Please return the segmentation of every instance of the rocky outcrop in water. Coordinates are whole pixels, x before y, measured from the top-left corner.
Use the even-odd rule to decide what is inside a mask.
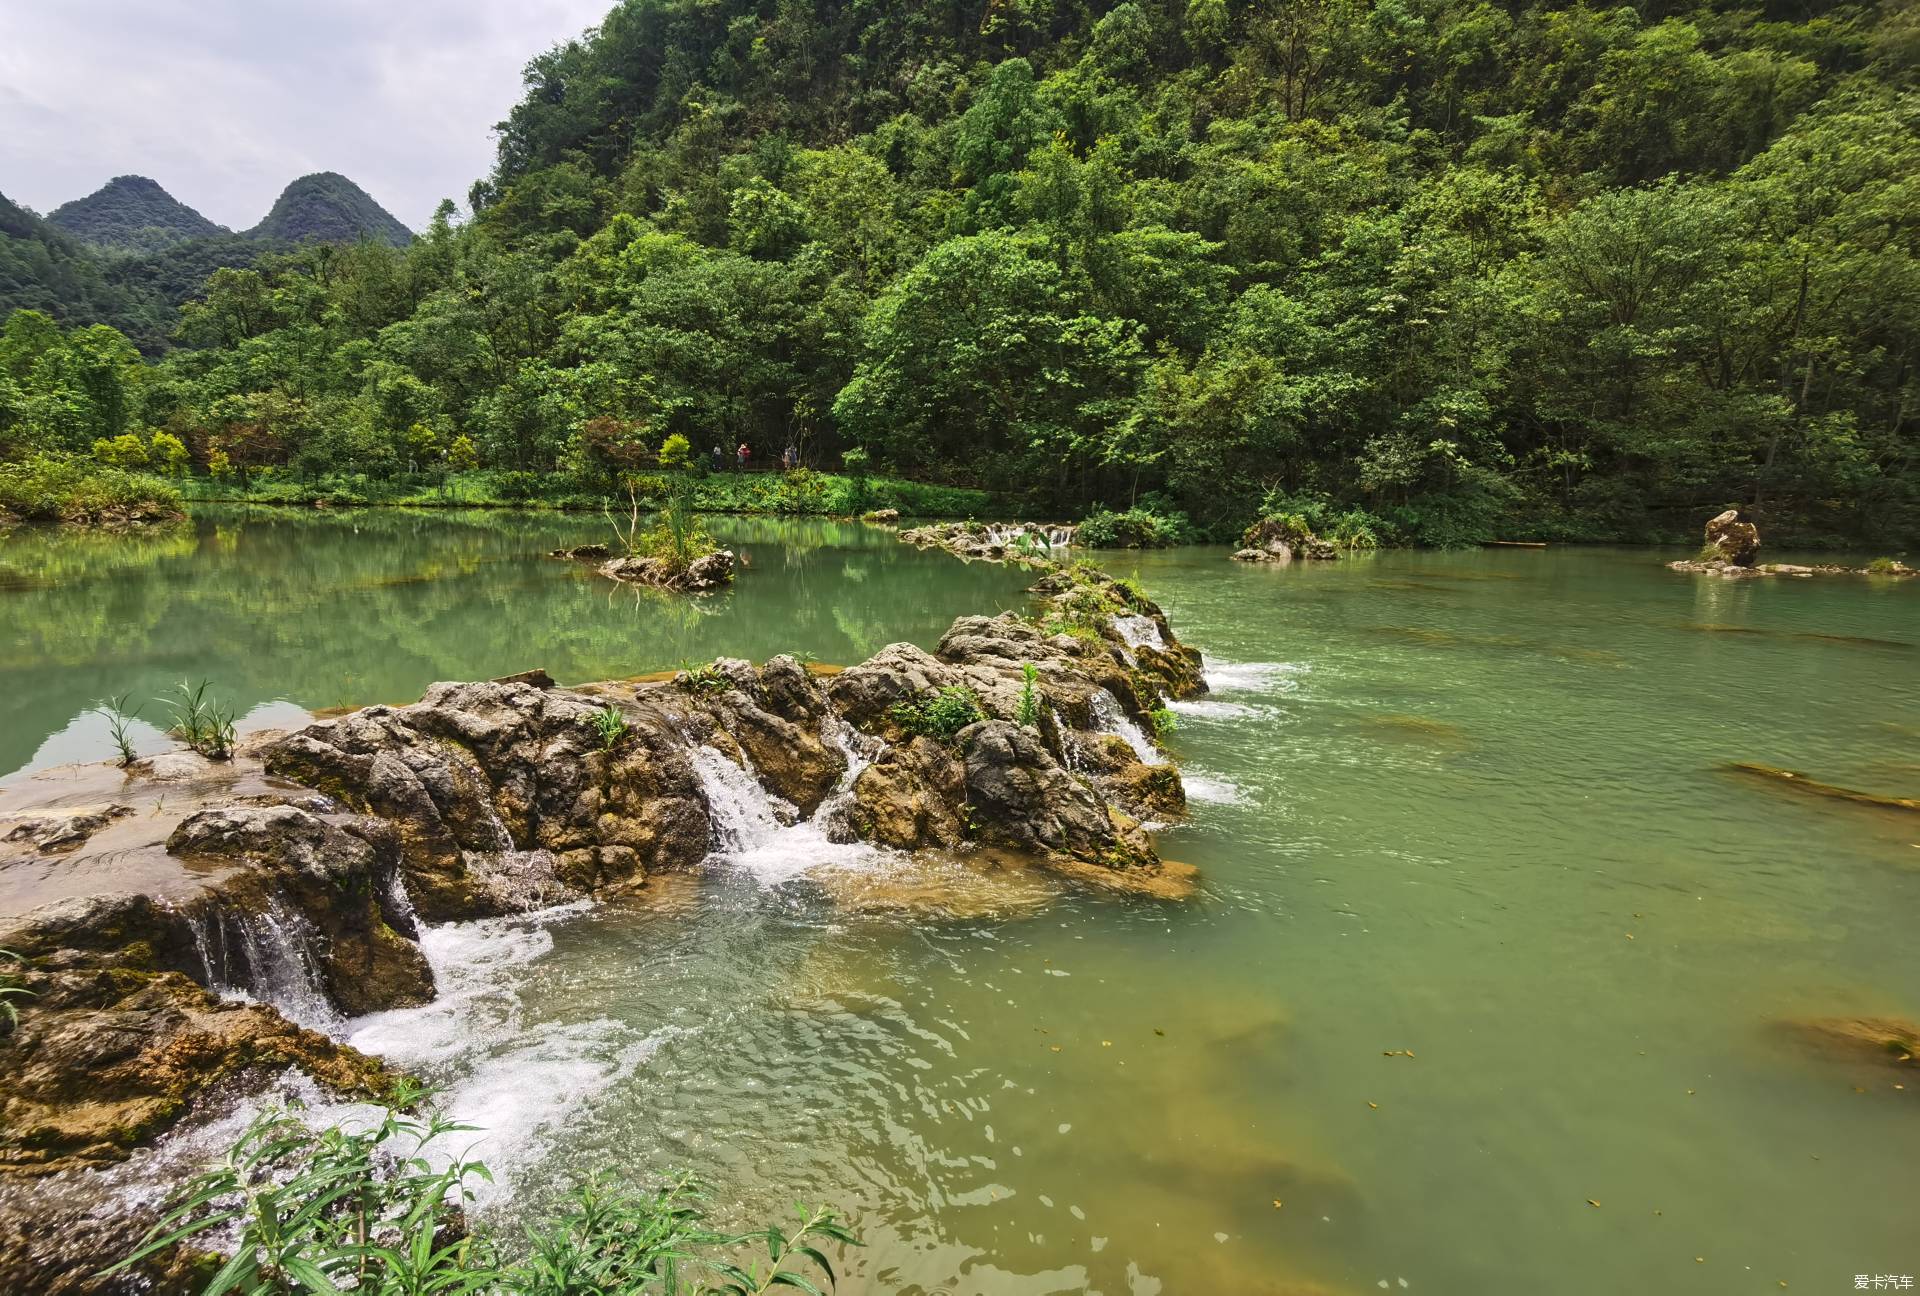
[[[550,551],[552,557],[594,563],[601,576],[620,582],[688,592],[708,591],[732,583],[738,560],[730,550],[718,550],[704,554],[683,567],[659,558],[640,555],[614,556],[606,544],[587,544]]]
[[[1191,890],[1190,870],[1160,860],[1142,822],[1180,813],[1180,777],[1152,735],[1164,701],[1202,690],[1199,654],[1179,643],[1161,610],[1132,587],[1087,568],[1052,568],[1034,587],[1035,614],[959,617],[933,652],[897,643],[842,671],[778,656],[760,666],[729,658],[671,676],[561,688],[540,670],[490,682],[436,684],[414,705],[368,707],[240,748],[231,763],[168,758],[53,777],[41,804],[19,788],[0,791],[0,947],[17,951],[29,990],[18,1029],[0,1038],[0,1170],[44,1171],[111,1161],[175,1121],[216,1087],[295,1067],[339,1089],[368,1094],[390,1083],[380,1066],[315,1031],[364,1013],[422,1003],[435,992],[414,916],[433,922],[522,912],[568,899],[621,892],[807,818],[830,840],[1036,866],[1123,890],[1175,897]],[[917,709],[947,691],[965,696],[967,723],[925,733]]]
[[[672,715],[639,701],[519,683],[435,684],[421,702],[405,707],[376,706],[311,725],[273,745],[266,754],[267,769],[393,824],[408,891],[422,918],[435,921],[520,911],[643,879],[647,872],[690,867],[704,858],[711,842],[703,793]],[[611,707],[620,720],[619,735],[609,742],[599,717]]]
[[[1009,561],[1043,565],[1055,552],[1073,545],[1074,527],[1028,523],[998,524],[967,521],[929,525],[900,532],[900,540],[924,548],[938,548],[966,560]]]
[[[1287,562],[1294,559],[1329,560],[1339,557],[1339,550],[1335,545],[1314,535],[1300,519],[1291,517],[1263,518],[1248,527],[1241,539],[1241,548],[1230,556],[1235,560],[1246,562]]]
[[[385,1091],[389,1081],[380,1065],[314,1031],[297,1027],[271,1005],[222,1001],[209,991],[210,973],[202,954],[211,908],[190,915],[136,893],[66,900],[0,923],[0,942],[22,958],[21,981],[31,993],[15,1029],[0,1041],[0,1170],[42,1173],[115,1160],[180,1117],[198,1096],[232,1079],[293,1066],[346,1091],[370,1094]],[[245,911],[221,900],[221,918],[237,928]],[[313,921],[322,921],[331,906],[311,896]],[[417,984],[400,994],[398,1002],[419,1002]]]

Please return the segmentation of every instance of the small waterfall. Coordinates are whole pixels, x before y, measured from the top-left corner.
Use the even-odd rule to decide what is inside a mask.
[[[857,839],[849,818],[854,802],[852,789],[859,777],[885,749],[884,741],[860,733],[841,717],[831,714],[822,721],[822,737],[829,745],[839,750],[845,762],[844,770],[834,787],[822,801],[814,816],[829,839],[838,842],[850,842]]]
[[[735,855],[766,840],[795,818],[795,808],[767,793],[751,770],[740,766],[710,746],[693,746],[689,756],[706,794],[718,851]]]
[[[1143,615],[1131,614],[1111,618],[1115,630],[1130,649],[1137,649],[1144,646],[1163,650],[1166,645],[1158,625],[1152,618]]]
[[[329,999],[313,949],[316,934],[305,917],[272,898],[258,912],[228,911],[198,914],[188,919],[207,988],[223,995],[269,1003],[297,1026],[337,1035],[344,1021]]]
[[[1104,732],[1121,737],[1131,747],[1142,762],[1151,765],[1167,764],[1167,759],[1139,726],[1125,712],[1117,700],[1108,690],[1100,689],[1092,697],[1092,714],[1097,726]]]

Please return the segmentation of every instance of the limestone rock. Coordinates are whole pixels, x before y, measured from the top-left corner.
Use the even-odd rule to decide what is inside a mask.
[[[627,727],[610,748],[600,735],[595,718],[611,702],[579,692],[511,684],[435,684],[421,702],[404,708],[374,707],[312,725],[280,741],[267,753],[268,770],[320,789],[354,808],[390,821],[399,834],[401,866],[419,913],[430,920],[483,916],[539,907],[577,893],[583,876],[596,888],[632,882],[648,871],[691,867],[704,857],[711,841],[705,796],[671,716],[635,700],[619,707]]]
[[[1298,518],[1290,517],[1263,518],[1250,526],[1242,536],[1241,549],[1232,556],[1242,561],[1288,561],[1293,559],[1328,560],[1337,558],[1340,552],[1334,545],[1314,535]],[[1246,556],[1251,552],[1265,557],[1251,559]]]
[[[1739,508],[1730,508],[1709,520],[1704,529],[1705,545],[1713,551],[1719,560],[1736,567],[1749,568],[1754,565],[1760,545],[1758,530]]]
[[[410,920],[397,912],[389,896],[399,861],[399,836],[390,824],[372,817],[317,815],[290,805],[229,807],[199,811],[182,822],[168,838],[168,852],[183,858],[241,859],[249,863],[251,887],[230,884],[223,896],[222,908],[251,899],[262,906],[284,901],[312,931],[312,954],[331,1003],[348,1016],[428,1003],[434,995],[433,979]]]

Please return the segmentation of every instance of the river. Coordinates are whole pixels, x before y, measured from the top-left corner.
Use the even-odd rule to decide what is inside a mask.
[[[346,1023],[346,1035],[434,1080],[501,1181],[480,1208],[506,1227],[539,1214],[583,1167],[701,1170],[731,1223],[775,1216],[797,1197],[840,1205],[866,1239],[842,1291],[995,1296],[1059,1293],[1553,1293],[1845,1291],[1856,1274],[1919,1273],[1920,1073],[1816,1053],[1786,1023],[1827,1016],[1920,1016],[1920,817],[1826,800],[1721,768],[1754,760],[1893,795],[1920,795],[1920,582],[1710,580],[1668,573],[1648,551],[1582,549],[1382,554],[1311,566],[1245,568],[1197,548],[1100,560],[1140,580],[1207,660],[1213,694],[1175,708],[1192,813],[1159,846],[1202,870],[1202,894],[1187,903],[1114,899],[1017,876],[917,869],[770,824],[739,791],[731,849],[699,878],[664,879],[642,900],[429,931],[444,995],[434,1006]],[[953,615],[1018,605],[1019,574],[910,550],[871,527],[715,520],[753,562],[732,594],[690,604],[611,589],[540,551],[601,537],[597,518],[214,513],[176,541],[15,536],[0,552],[0,770],[104,755],[91,698],[205,675],[262,725],[328,706],[411,699],[429,681],[545,667],[564,681],[640,673],[720,653],[854,659],[895,638],[931,645]]]

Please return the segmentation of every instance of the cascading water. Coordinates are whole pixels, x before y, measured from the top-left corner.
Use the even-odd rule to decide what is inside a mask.
[[[770,795],[751,771],[709,746],[694,746],[688,754],[707,796],[711,821],[720,854],[737,854],[767,839],[796,817],[794,807]]]
[[[1166,645],[1157,623],[1150,617],[1138,614],[1112,617],[1112,626],[1131,650],[1146,646],[1164,650]]]
[[[268,1003],[299,1026],[334,1035],[343,1028],[343,1019],[329,1000],[313,950],[315,934],[305,917],[272,898],[257,912],[229,911],[197,915],[190,921],[206,987],[223,995]]]
[[[1167,763],[1167,758],[1147,736],[1143,730],[1127,715],[1115,697],[1108,690],[1102,689],[1095,692],[1092,698],[1092,715],[1097,726],[1101,731],[1123,738],[1144,764],[1159,765]]]
[[[796,808],[764,789],[751,769],[736,763],[711,747],[695,746],[689,755],[706,793],[717,844],[714,854],[769,888],[820,868],[872,868],[885,865],[891,853],[861,842],[834,840],[850,834],[833,831],[850,803],[852,784],[877,752],[861,750],[863,743],[843,722],[829,721],[822,736],[842,751],[848,765],[813,817],[799,820]]]

